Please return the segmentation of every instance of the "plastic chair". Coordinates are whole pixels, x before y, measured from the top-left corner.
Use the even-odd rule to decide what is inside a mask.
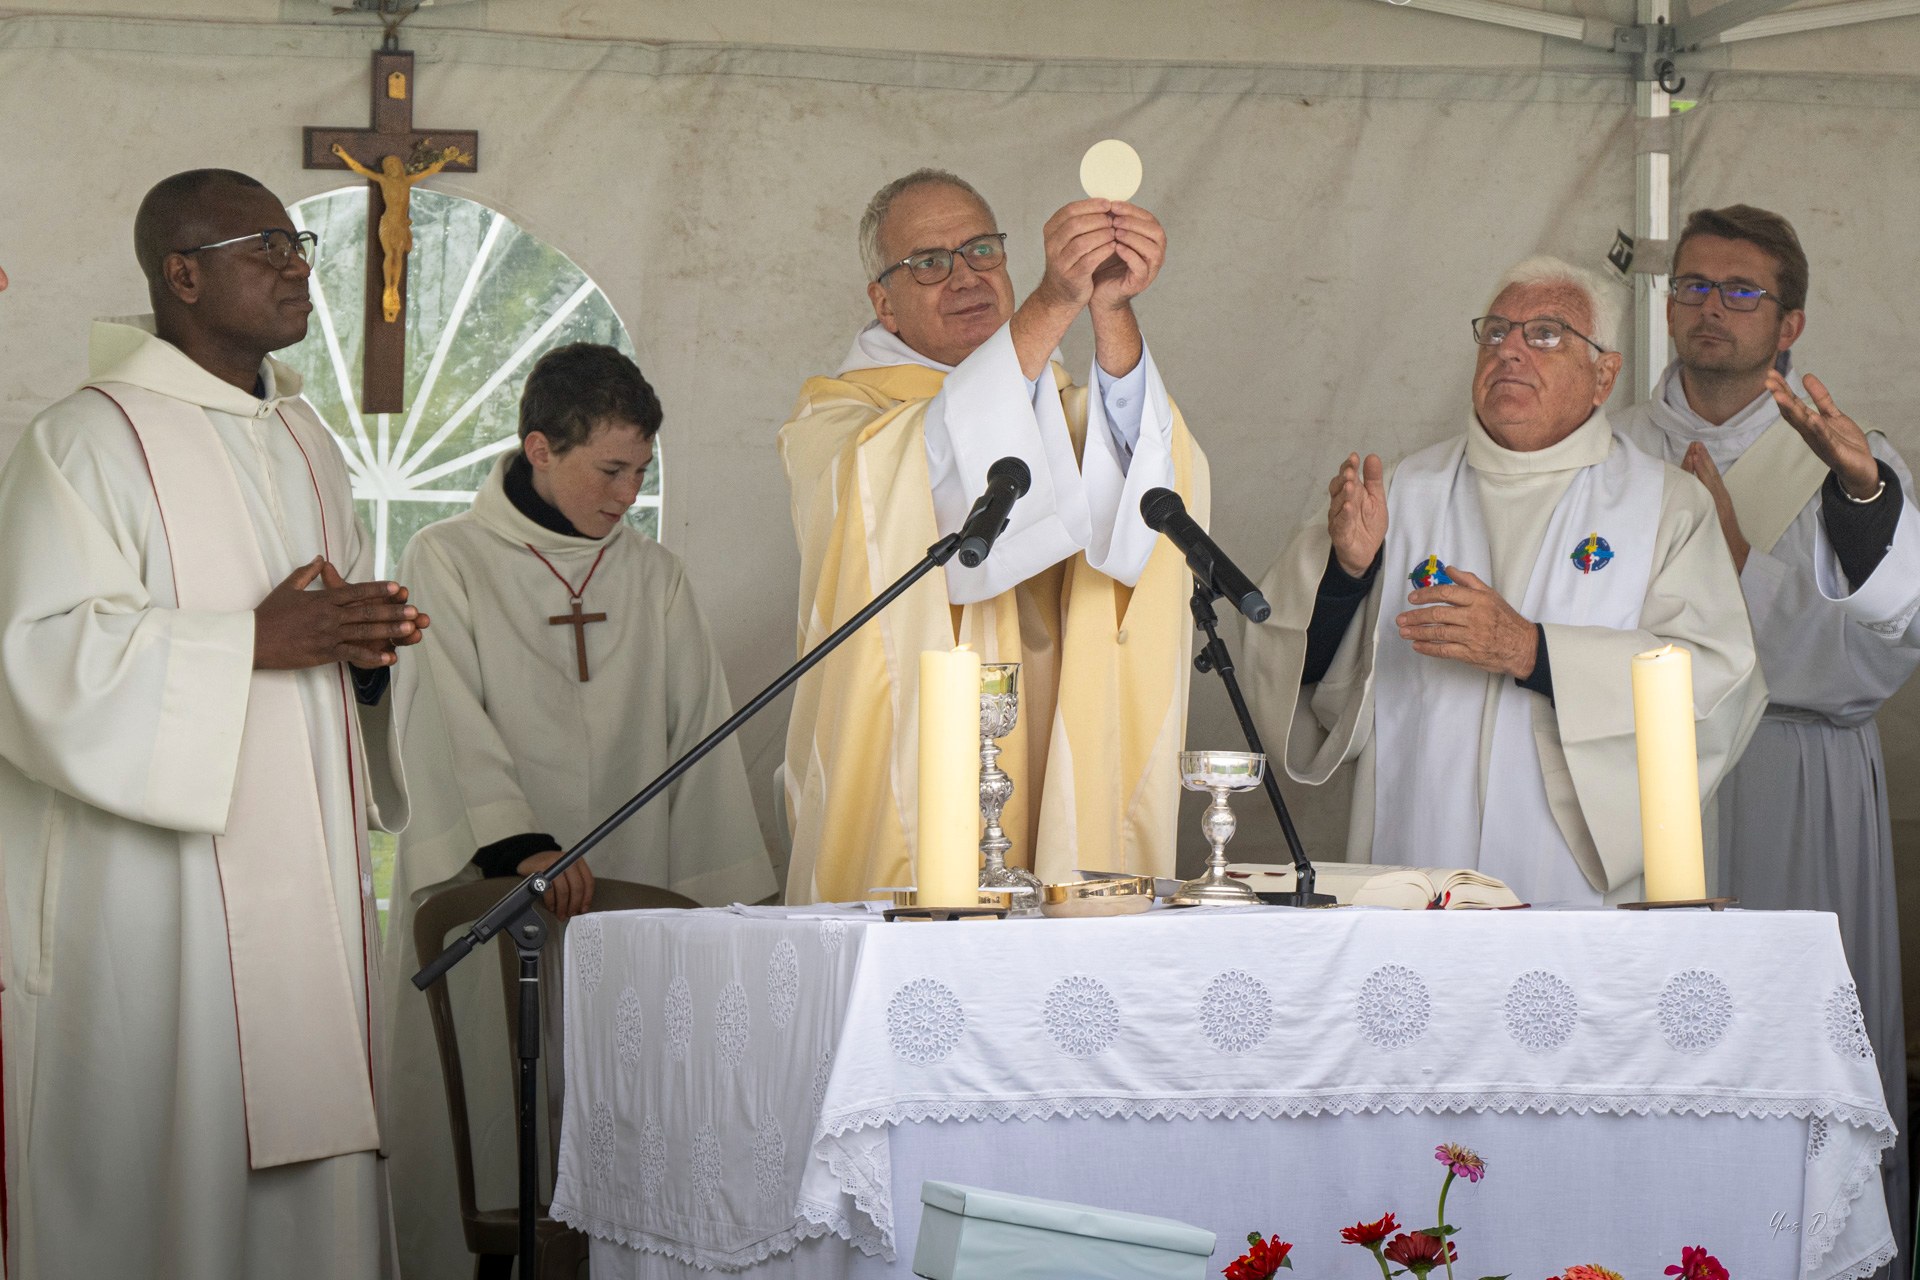
[[[443,981],[425,991],[441,1067],[451,1129],[462,1222],[468,1249],[475,1255],[475,1280],[507,1280],[518,1253],[518,1208],[482,1209],[477,1206],[472,1140],[460,1046],[449,995]],[[428,887],[415,895],[414,940],[418,961],[423,967],[440,955],[450,935],[477,920],[520,882],[512,876]],[[554,917],[538,907],[549,928],[541,956],[543,1065],[547,1080],[548,1177],[556,1173],[562,1090],[556,1086],[561,1079],[563,1014],[560,997],[563,931]],[[541,1204],[536,1226],[539,1280],[573,1280],[587,1255],[586,1237],[548,1216],[548,1206]],[[698,903],[665,889],[618,880],[595,879],[593,911],[699,907]],[[516,1080],[518,1073],[518,951],[501,935],[488,943],[501,972],[507,1031],[504,1046]],[[476,956],[465,963],[485,963]]]

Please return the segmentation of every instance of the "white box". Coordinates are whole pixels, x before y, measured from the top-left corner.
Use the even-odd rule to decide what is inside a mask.
[[[914,1273],[929,1280],[1206,1280],[1216,1234],[1177,1221],[1069,1203],[1050,1201],[931,1180],[922,1186],[923,1214],[913,1262]]]

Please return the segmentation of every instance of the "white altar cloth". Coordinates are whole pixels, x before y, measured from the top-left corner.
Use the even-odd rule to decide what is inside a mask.
[[[1279,1230],[1326,1258],[1337,1228],[1394,1208],[1409,1226],[1423,1225],[1438,1179],[1434,1141],[1480,1142],[1493,1167],[1485,1184],[1456,1191],[1448,1213],[1466,1231],[1470,1199],[1483,1224],[1461,1254],[1506,1266],[1561,1248],[1549,1266],[1592,1260],[1631,1270],[1706,1243],[1742,1278],[1864,1276],[1892,1254],[1877,1164],[1893,1133],[1832,916],[1812,913],[1189,911],[1117,919],[883,924],[861,910],[738,909],[583,916],[568,931],[566,1104],[554,1214],[594,1236],[595,1279],[767,1266],[768,1275],[908,1274],[918,1193],[896,1170],[1176,1217],[1223,1232],[1223,1251],[1248,1229]],[[1194,1213],[1247,1185],[1260,1189],[1224,1222]],[[1275,1182],[1265,1164],[1320,1174]],[[1052,1158],[1053,1186],[1022,1177]]]

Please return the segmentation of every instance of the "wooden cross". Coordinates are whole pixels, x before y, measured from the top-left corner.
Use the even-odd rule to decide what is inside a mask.
[[[583,612],[581,599],[575,596],[571,601],[572,612],[567,615],[551,616],[548,621],[550,625],[572,625],[575,632],[579,679],[583,683],[590,680],[584,630],[586,625],[607,620],[605,612],[589,614]]]
[[[397,157],[403,166],[418,152],[432,145],[456,148],[462,155],[443,166],[450,172],[476,172],[478,165],[478,134],[472,131],[425,132],[414,128],[412,118],[415,85],[412,52],[385,48],[373,52],[371,128],[304,127],[304,167],[311,169],[345,169],[349,167],[332,149],[337,145],[364,167],[378,172],[385,157]],[[381,301],[385,290],[384,257],[379,226],[387,204],[378,182],[369,181],[367,270],[361,408],[366,413],[399,413],[405,410],[405,267],[400,268],[398,314],[388,320]]]

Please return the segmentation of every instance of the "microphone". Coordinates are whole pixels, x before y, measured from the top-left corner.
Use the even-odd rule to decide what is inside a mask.
[[[987,487],[970,511],[961,528],[958,558],[968,568],[978,567],[988,555],[994,543],[1007,526],[1014,502],[1029,490],[1031,479],[1028,466],[1017,456],[1006,456],[993,463],[988,470]]]
[[[1168,488],[1155,487],[1142,496],[1141,517],[1149,528],[1165,535],[1183,554],[1188,564],[1200,582],[1228,599],[1250,622],[1263,622],[1270,616],[1271,608],[1259,590],[1189,515],[1180,496]]]

